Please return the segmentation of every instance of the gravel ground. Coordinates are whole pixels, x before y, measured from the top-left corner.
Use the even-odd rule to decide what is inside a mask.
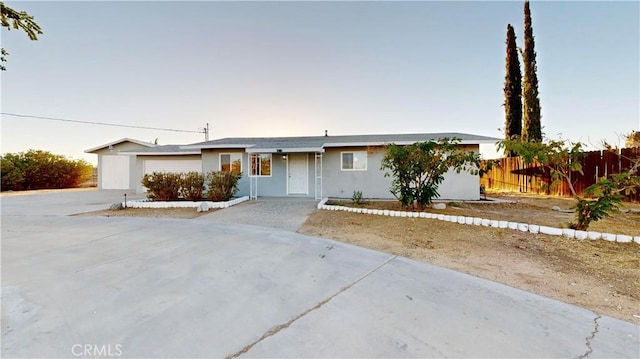
[[[244,202],[238,205],[201,216],[197,220],[206,220],[216,222],[224,222],[239,223],[280,229],[288,231],[294,232],[305,223],[310,214],[317,208],[317,203],[314,199],[292,198],[270,198]]]

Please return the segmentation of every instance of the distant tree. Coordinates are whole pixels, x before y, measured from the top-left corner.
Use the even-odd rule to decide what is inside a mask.
[[[505,127],[505,138],[509,139],[520,138],[522,131],[522,77],[519,58],[516,43],[516,37],[514,29],[509,23],[507,26],[506,51],[506,70],[504,87]],[[514,153],[508,153],[509,156],[514,156]]]
[[[522,140],[529,142],[542,142],[541,111],[538,88],[537,68],[535,46],[534,38],[533,34],[529,1],[524,2],[524,49],[522,53],[524,69],[523,90],[523,117]]]
[[[8,30],[15,29],[22,29],[26,33],[30,40],[37,41],[37,35],[41,35],[43,33],[39,25],[35,22],[34,17],[23,11],[17,11],[4,5],[4,2],[0,2],[0,24]],[[6,56],[10,54],[2,47],[0,50],[0,70],[3,71],[7,69],[1,64],[7,61]]]
[[[0,167],[1,177],[0,182],[2,191],[8,190],[19,189],[24,180],[24,172],[22,168],[22,162],[19,155],[10,153],[0,156]]]
[[[68,159],[63,156],[40,150],[30,150],[26,152],[16,153],[8,153],[0,157],[1,172],[2,176],[0,181],[2,191],[11,190],[28,190],[41,189],[70,188],[77,187],[92,178],[93,167],[84,160],[72,160]]]
[[[463,150],[458,146],[460,139],[443,138],[438,141],[417,142],[411,145],[399,145],[391,144],[386,147],[386,153],[383,158],[381,169],[389,169],[392,173],[385,173],[385,177],[393,176],[391,192],[405,207],[411,207],[415,209],[421,209],[439,196],[438,190],[439,184],[443,182],[445,174],[452,169],[457,172],[466,171],[477,175],[480,171],[480,158],[478,153]]]
[[[632,131],[629,135],[625,136],[625,147],[629,148],[634,147],[640,147],[640,132]]]

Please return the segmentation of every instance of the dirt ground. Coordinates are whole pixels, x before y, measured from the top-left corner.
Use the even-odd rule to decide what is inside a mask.
[[[428,219],[387,217],[337,211],[316,211],[297,232],[332,239],[403,256],[460,271],[586,308],[596,312],[640,324],[640,246],[636,243],[615,243],[604,241],[578,240],[562,237],[528,233],[512,230],[465,225]],[[565,228],[574,215],[551,210],[556,205],[566,210],[573,204],[572,200],[553,197],[530,197],[517,195],[489,194],[489,196],[516,201],[510,204],[493,204],[449,203],[446,210],[433,212],[507,220]],[[612,217],[592,225],[591,230],[640,236],[640,213],[617,213]],[[378,202],[365,205],[370,208],[401,209],[397,202]],[[639,209],[639,205],[626,205],[625,209]]]
[[[111,210],[109,209],[98,211],[76,214],[76,216],[102,216],[111,217],[120,216],[143,217],[168,218],[173,218],[190,219],[199,217],[206,214],[211,213],[217,209],[210,210],[209,212],[199,212],[194,208],[127,208],[120,210]]]

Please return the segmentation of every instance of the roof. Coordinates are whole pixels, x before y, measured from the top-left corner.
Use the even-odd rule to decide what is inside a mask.
[[[138,144],[144,147],[132,150],[121,150],[120,153],[135,155],[183,155],[200,154],[202,149],[242,149],[249,153],[267,153],[324,152],[325,148],[340,147],[356,147],[379,146],[394,143],[400,145],[406,145],[422,141],[437,140],[443,138],[457,138],[461,140],[459,144],[493,144],[501,139],[492,137],[461,133],[425,133],[421,134],[386,134],[364,135],[320,136],[285,137],[254,137],[226,138],[185,145],[159,145],[128,138],[124,138],[84,151],[90,153],[125,142],[130,142]]]
[[[267,137],[245,138],[226,138],[181,146],[182,149],[215,149],[242,148],[251,153],[261,152],[265,153],[276,152],[322,152],[325,148],[340,147],[380,146],[392,143],[400,145],[423,141],[436,140],[443,138],[459,138],[461,144],[469,144],[494,143],[500,139],[492,137],[461,133],[425,133],[421,134],[388,134],[366,135],[320,136],[294,137]]]
[[[159,146],[155,146],[146,148],[142,148],[133,150],[120,151],[120,153],[132,154],[139,155],[189,155],[193,154],[198,155],[202,152],[198,149],[182,148],[182,145],[163,145]]]
[[[122,143],[127,142],[135,143],[136,144],[147,147],[152,147],[157,146],[151,143],[138,140],[129,138],[124,138],[102,145],[88,149],[83,152],[88,153],[92,153],[99,150]]]

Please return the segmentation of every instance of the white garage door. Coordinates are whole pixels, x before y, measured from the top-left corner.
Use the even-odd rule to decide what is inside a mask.
[[[130,160],[129,156],[111,155],[103,155],[102,158],[100,172],[101,184],[100,189],[129,189]]]
[[[202,170],[202,164],[201,160],[144,160],[144,174],[150,174],[154,172],[173,172],[177,173],[194,171],[201,172]]]

